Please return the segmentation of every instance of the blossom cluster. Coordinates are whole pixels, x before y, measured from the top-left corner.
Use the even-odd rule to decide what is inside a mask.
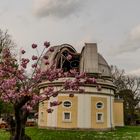
[[[0,65],[0,97],[3,101],[7,102],[11,102],[15,107],[15,105],[19,107],[19,109],[25,110],[27,111],[31,111],[37,103],[43,102],[44,100],[48,100],[52,97],[54,97],[58,96],[59,92],[55,90],[53,86],[48,86],[41,94],[38,88],[39,84],[44,80],[51,82],[60,78],[63,78],[69,76],[74,76],[75,78],[66,80],[62,88],[64,90],[69,90],[81,92],[84,92],[84,89],[81,88],[80,85],[91,83],[89,84],[97,84],[96,79],[94,78],[88,78],[86,74],[84,73],[79,73],[75,70],[70,70],[69,72],[65,72],[64,73],[62,69],[57,69],[54,62],[51,66],[49,60],[49,56],[45,55],[44,56],[45,49],[49,49],[47,50],[53,53],[54,49],[53,47],[49,48],[50,46],[50,42],[46,41],[45,43],[44,41],[44,48],[40,56],[33,55],[31,59],[31,60],[27,58],[21,58],[20,63],[19,65],[18,62],[7,48],[3,49],[2,55],[2,59]],[[53,110],[51,107],[59,105],[63,102],[60,101],[52,101],[54,102],[50,102],[50,108],[47,110],[50,114]],[[34,61],[32,65],[32,72],[31,76],[28,76],[26,72],[28,64],[31,62],[29,61]],[[42,58],[45,60],[44,63],[46,65],[50,65],[48,69],[42,70],[41,69],[39,63]],[[33,49],[37,49],[38,45],[36,44],[32,44],[31,48]],[[26,52],[25,50],[21,50],[21,51],[22,57]],[[70,53],[67,57],[68,60],[72,59],[72,55],[71,57]],[[72,97],[75,95],[71,92],[68,96]],[[97,89],[101,89],[100,85]]]

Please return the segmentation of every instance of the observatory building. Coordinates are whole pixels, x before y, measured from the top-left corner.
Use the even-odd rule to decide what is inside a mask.
[[[110,68],[108,64],[101,54],[98,53],[97,47],[97,43],[85,43],[85,45],[82,49],[81,53],[77,53],[77,51],[72,46],[68,44],[64,44],[52,47],[55,50],[52,52],[45,52],[49,57],[49,62],[56,62],[56,67],[61,68],[66,72],[73,68],[80,72],[85,72],[90,76],[96,78],[97,82],[101,87],[100,91],[94,84],[85,84],[81,87],[85,89],[84,93],[74,93],[74,97],[69,97],[70,91],[62,91],[56,98],[52,98],[49,100],[39,104],[38,122],[38,126],[42,128],[46,128],[73,129],[85,129],[106,130],[114,128],[116,126],[124,126],[123,113],[123,101],[120,99],[116,99],[114,96],[115,91],[115,87],[112,82],[111,76],[111,72]],[[54,111],[51,113],[47,113],[47,110],[50,106],[50,102],[55,100],[63,101],[61,105],[54,107]],[[65,81],[65,78],[61,78],[51,83],[55,88],[59,89]],[[43,81],[45,82],[40,83],[40,92],[42,92],[47,86],[49,84],[48,81]],[[67,60],[66,58],[69,53],[73,56],[71,60]],[[42,69],[46,68],[45,64]]]

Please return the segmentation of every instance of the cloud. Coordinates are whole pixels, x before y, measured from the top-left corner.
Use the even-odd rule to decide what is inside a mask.
[[[81,0],[34,0],[34,4],[33,9],[34,14],[38,17],[42,17],[51,16],[62,18],[63,18],[78,12],[79,11],[80,11],[83,6],[83,4],[87,1]]]
[[[8,9],[6,8],[2,8],[4,9],[0,9],[0,16],[4,16],[8,11]]]
[[[93,39],[92,36],[88,35],[86,36],[85,36],[81,39],[75,43],[75,46],[82,47],[86,44],[83,43],[93,43]]]
[[[140,67],[139,69],[133,70],[126,73],[127,74],[136,76],[140,76]]]
[[[127,52],[133,52],[138,50],[139,48],[140,50],[140,25],[139,25],[135,27],[129,32],[128,36],[123,44],[118,48],[117,53],[121,54]]]

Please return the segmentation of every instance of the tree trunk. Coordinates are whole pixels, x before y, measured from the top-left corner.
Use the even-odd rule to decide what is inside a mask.
[[[11,134],[10,132],[11,135],[10,140],[31,140],[31,138],[25,134],[25,126],[27,119],[27,115],[24,114],[27,114],[19,109],[15,108],[15,124],[14,122],[15,126],[11,126]]]

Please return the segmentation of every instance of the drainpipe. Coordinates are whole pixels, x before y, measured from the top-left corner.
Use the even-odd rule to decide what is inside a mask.
[[[112,105],[111,92],[111,88],[110,91],[110,121],[111,131],[113,127],[112,122]]]

